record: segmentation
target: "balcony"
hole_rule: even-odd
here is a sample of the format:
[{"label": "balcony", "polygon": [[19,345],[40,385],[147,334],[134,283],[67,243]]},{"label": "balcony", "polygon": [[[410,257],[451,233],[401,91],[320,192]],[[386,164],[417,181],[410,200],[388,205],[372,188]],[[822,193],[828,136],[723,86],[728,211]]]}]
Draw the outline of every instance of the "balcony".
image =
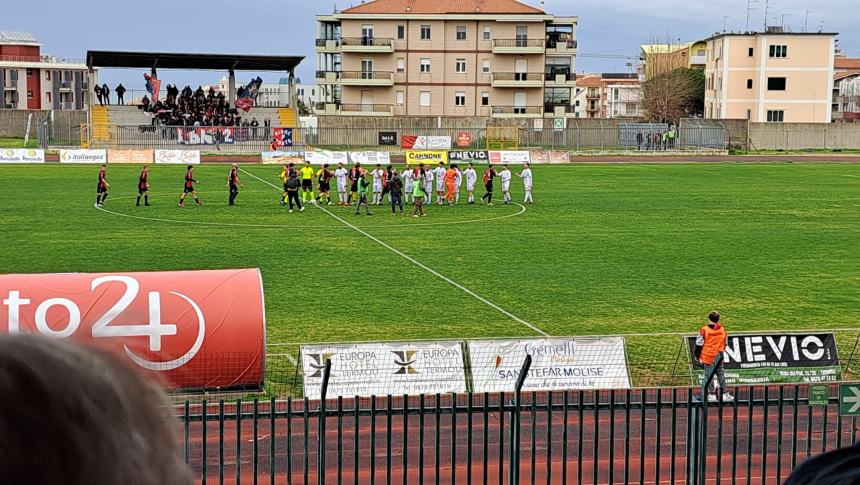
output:
[{"label": "balcony", "polygon": [[491,116],[497,118],[539,118],[543,116],[543,106],[493,106]]},{"label": "balcony", "polygon": [[340,84],[344,86],[382,86],[389,87],[394,85],[394,73],[389,71],[374,71],[370,72],[362,71],[344,71],[340,73]]},{"label": "balcony", "polygon": [[577,48],[577,41],[570,39],[562,39],[554,37],[549,37],[546,41],[545,46],[547,54],[565,54],[569,53],[572,54],[576,52]]},{"label": "balcony", "polygon": [[393,116],[393,106],[389,104],[341,104],[338,113],[343,115],[356,116]]},{"label": "balcony", "polygon": [[18,80],[16,79],[10,79],[6,78],[5,80],[4,78],[3,86],[4,90],[9,91],[13,91],[17,90],[17,86]]},{"label": "balcony", "polygon": [[491,74],[491,83],[493,87],[502,88],[538,88],[543,87],[544,79],[544,75],[540,73],[501,72],[496,72]]},{"label": "balcony", "polygon": [[316,39],[316,52],[336,52],[340,50],[340,46],[341,44],[339,39]]},{"label": "balcony", "polygon": [[543,54],[545,50],[545,39],[536,39],[518,38],[516,39],[495,39],[493,42],[493,48],[492,50],[494,54]]},{"label": "balcony", "polygon": [[707,61],[707,57],[703,55],[704,56],[694,56],[690,57],[690,65],[706,65]]},{"label": "balcony", "polygon": [[70,92],[72,87],[72,82],[70,81],[63,81],[59,83],[59,90],[62,92]]},{"label": "balcony", "polygon": [[360,37],[345,37],[340,40],[341,46],[341,51],[345,53],[394,53],[394,40],[390,38]]},{"label": "balcony", "polygon": [[341,72],[329,71],[316,71],[316,75],[315,78],[318,84],[335,84],[340,80]]},{"label": "balcony", "polygon": [[564,72],[559,72],[551,72],[545,73],[545,80],[548,86],[556,85],[557,86],[571,86],[575,85],[576,77],[576,73]]},{"label": "balcony", "polygon": [[550,116],[557,117],[562,117],[568,114],[572,114],[575,110],[573,106],[571,106],[570,102],[544,102],[544,113]]}]

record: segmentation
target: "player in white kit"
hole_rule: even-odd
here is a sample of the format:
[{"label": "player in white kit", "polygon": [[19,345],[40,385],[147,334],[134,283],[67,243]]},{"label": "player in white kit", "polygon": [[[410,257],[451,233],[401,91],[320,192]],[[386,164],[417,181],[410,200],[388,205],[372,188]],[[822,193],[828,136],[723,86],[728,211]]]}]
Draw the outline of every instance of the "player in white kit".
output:
[{"label": "player in white kit", "polygon": [[459,204],[460,197],[460,193],[463,180],[463,175],[459,168],[460,167],[455,167],[457,173],[455,179],[456,192],[455,193],[455,204]]},{"label": "player in white kit", "polygon": [[436,200],[438,205],[442,205],[445,197],[446,186],[445,185],[445,178],[446,170],[443,162],[440,162],[438,166],[434,171],[434,176],[436,180],[436,193],[437,195]]},{"label": "player in white kit", "polygon": [[468,204],[475,204],[474,193],[475,186],[477,179],[477,174],[474,168],[474,164],[470,162],[468,166],[464,172],[466,183],[468,199]]},{"label": "player in white kit", "polygon": [[432,204],[433,185],[434,175],[434,170],[429,167],[425,167],[424,178],[424,188],[425,196],[424,201],[428,204]]},{"label": "player in white kit", "polygon": [[372,189],[373,197],[371,205],[380,205],[382,199],[383,181],[382,181],[384,172],[380,164],[377,164],[375,168],[371,174],[373,178]]},{"label": "player in white kit", "polygon": [[407,163],[403,172],[404,186],[404,202],[408,204],[412,202],[412,193],[414,186],[414,173],[411,168],[409,163]]},{"label": "player in white kit", "polygon": [[510,185],[512,174],[507,165],[503,165],[503,169],[499,174],[501,180],[502,186],[503,198],[506,205],[511,204],[512,200],[510,194]]},{"label": "player in white kit", "polygon": [[334,172],[337,182],[337,189],[339,200],[338,205],[343,206],[348,205],[348,200],[349,194],[347,190],[347,182],[349,171],[343,167],[343,163],[338,163],[338,167]]},{"label": "player in white kit", "polygon": [[519,177],[523,179],[524,188],[525,192],[524,203],[533,204],[532,192],[533,182],[532,173],[529,163],[525,163],[524,168],[521,173],[518,174]]}]

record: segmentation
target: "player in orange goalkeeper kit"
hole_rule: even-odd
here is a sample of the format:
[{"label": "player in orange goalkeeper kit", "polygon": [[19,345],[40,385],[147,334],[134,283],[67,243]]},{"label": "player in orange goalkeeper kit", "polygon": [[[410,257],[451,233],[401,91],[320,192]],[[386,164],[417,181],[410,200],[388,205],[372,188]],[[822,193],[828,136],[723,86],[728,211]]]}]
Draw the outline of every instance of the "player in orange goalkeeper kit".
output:
[{"label": "player in orange goalkeeper kit", "polygon": [[460,172],[457,169],[457,165],[455,164],[450,166],[446,171],[444,176],[444,180],[447,190],[445,198],[449,205],[453,206],[454,204],[455,195],[457,191],[456,181]]}]

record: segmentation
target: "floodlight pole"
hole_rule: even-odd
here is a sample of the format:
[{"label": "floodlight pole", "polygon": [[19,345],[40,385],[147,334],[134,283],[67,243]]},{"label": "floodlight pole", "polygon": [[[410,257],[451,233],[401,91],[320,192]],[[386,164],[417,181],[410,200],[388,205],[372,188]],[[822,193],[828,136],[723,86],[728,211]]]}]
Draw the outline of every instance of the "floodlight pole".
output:
[{"label": "floodlight pole", "polygon": [[520,420],[521,390],[523,386],[529,370],[532,364],[532,355],[526,355],[517,380],[515,386],[513,408],[511,412],[511,422],[510,443],[509,452],[510,456],[509,463],[509,485],[519,485],[520,457],[520,449],[519,445],[520,437]]},{"label": "floodlight pole", "polygon": [[326,438],[326,399],[331,369],[331,359],[326,359],[321,388],[319,409],[318,444],[318,466],[317,481],[318,485],[325,485],[325,456],[326,448],[325,444]]}]

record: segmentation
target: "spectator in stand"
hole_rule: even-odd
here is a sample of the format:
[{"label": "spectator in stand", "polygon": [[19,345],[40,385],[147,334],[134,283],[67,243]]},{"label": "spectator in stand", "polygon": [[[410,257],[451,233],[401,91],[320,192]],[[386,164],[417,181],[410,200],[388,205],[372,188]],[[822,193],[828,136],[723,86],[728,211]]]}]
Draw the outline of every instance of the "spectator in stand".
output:
[{"label": "spectator in stand", "polygon": [[250,123],[252,134],[252,139],[257,141],[258,137],[258,129],[259,123],[255,117],[253,117],[251,122]]},{"label": "spectator in stand", "polygon": [[95,94],[99,103],[99,105],[103,106],[104,105],[101,87],[97,84],[94,88],[94,90]]},{"label": "spectator in stand", "polygon": [[104,82],[101,89],[103,98],[106,105],[110,105],[110,90],[107,84],[105,83]]},{"label": "spectator in stand", "polygon": [[122,84],[120,83],[115,89],[117,96],[117,101],[118,105],[125,105],[124,98],[124,94],[126,90]]},{"label": "spectator in stand", "polygon": [[636,135],[637,145],[637,151],[642,150],[643,142],[644,141],[643,134],[640,130]]},{"label": "spectator in stand", "polygon": [[147,95],[144,95],[141,101],[141,105],[143,110],[146,111],[148,110],[150,103],[150,101]]}]

